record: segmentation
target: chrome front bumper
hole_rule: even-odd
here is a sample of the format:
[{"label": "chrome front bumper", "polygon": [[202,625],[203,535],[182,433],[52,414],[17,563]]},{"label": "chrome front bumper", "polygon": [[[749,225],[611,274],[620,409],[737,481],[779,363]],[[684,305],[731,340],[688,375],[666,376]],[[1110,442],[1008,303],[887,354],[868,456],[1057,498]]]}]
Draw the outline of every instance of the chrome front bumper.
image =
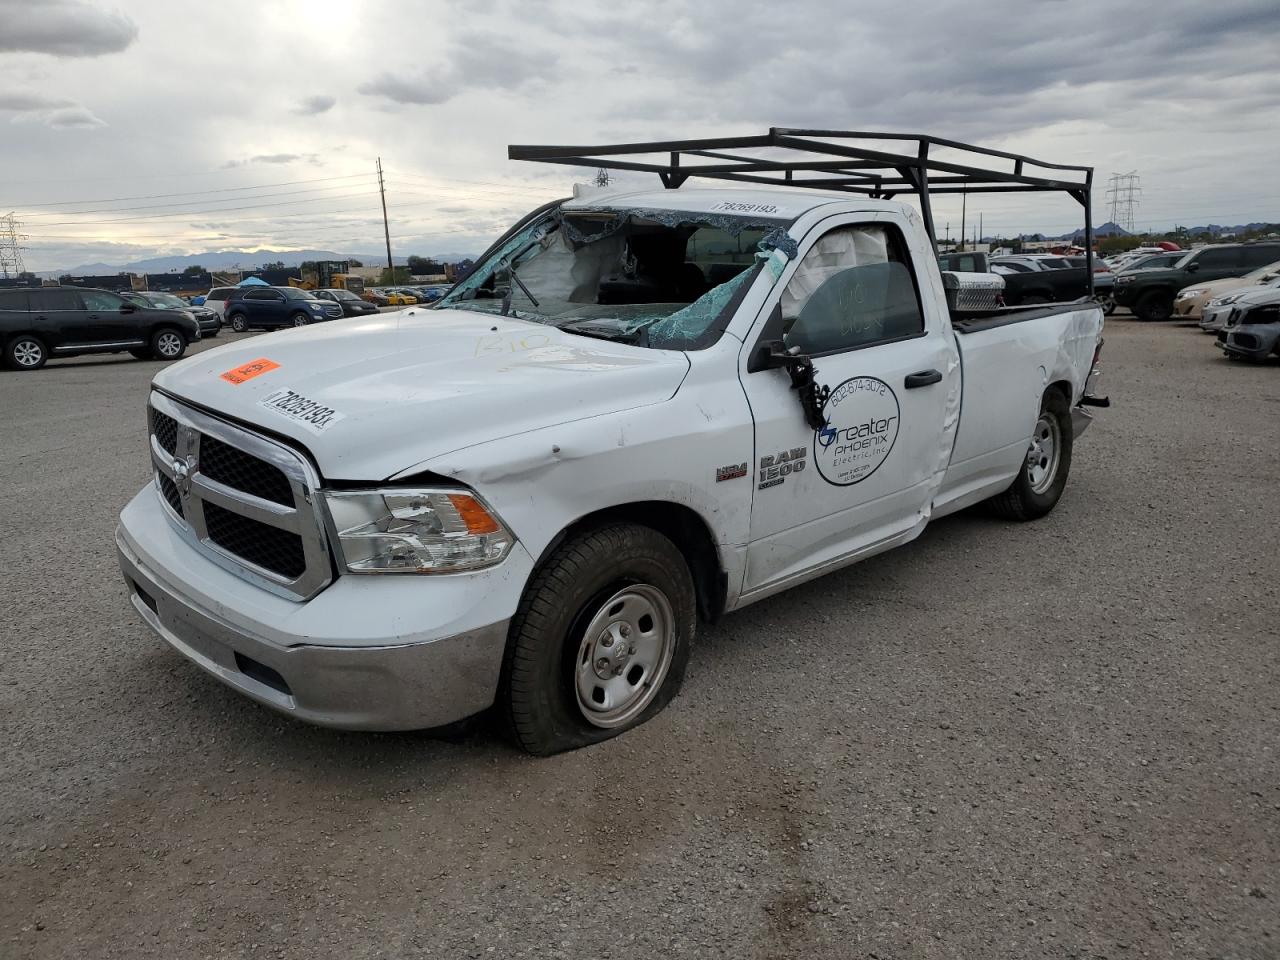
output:
[{"label": "chrome front bumper", "polygon": [[[494,701],[509,622],[505,620],[452,636],[420,642],[367,646],[310,645],[303,636],[291,645],[269,640],[231,622],[187,597],[142,559],[121,528],[116,535],[118,558],[134,608],[153,631],[205,671],[253,700],[303,721],[334,728],[358,730],[404,730],[430,728],[463,719],[488,707]],[[376,629],[376,604],[370,604],[370,629]]]}]

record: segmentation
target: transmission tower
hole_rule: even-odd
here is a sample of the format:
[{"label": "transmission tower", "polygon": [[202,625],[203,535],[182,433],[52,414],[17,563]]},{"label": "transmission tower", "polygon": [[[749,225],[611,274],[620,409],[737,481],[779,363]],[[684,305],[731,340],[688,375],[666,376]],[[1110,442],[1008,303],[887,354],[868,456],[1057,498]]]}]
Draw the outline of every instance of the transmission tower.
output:
[{"label": "transmission tower", "polygon": [[0,277],[7,279],[14,278],[26,271],[21,252],[23,248],[19,245],[19,241],[28,239],[27,235],[18,232],[22,224],[16,220],[13,211],[9,215],[0,216]]},{"label": "transmission tower", "polygon": [[1130,233],[1134,232],[1135,221],[1134,214],[1140,202],[1141,193],[1140,178],[1136,170],[1123,174],[1115,174],[1110,177],[1106,197],[1110,204],[1110,221],[1118,225]]},{"label": "transmission tower", "polygon": [[597,187],[606,187],[610,185],[611,181],[610,173],[607,168],[598,168],[594,182]]}]

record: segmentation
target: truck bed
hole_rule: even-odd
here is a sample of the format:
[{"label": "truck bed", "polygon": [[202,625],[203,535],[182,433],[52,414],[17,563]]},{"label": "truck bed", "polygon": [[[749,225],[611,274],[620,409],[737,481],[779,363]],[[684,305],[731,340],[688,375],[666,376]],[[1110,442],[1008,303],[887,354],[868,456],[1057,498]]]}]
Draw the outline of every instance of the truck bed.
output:
[{"label": "truck bed", "polygon": [[954,310],[950,312],[952,327],[957,333],[970,334],[1003,326],[1030,321],[1038,318],[1053,316],[1086,308],[1093,303],[1087,297],[1068,302],[1040,304],[1025,307],[1013,306],[983,310]]}]

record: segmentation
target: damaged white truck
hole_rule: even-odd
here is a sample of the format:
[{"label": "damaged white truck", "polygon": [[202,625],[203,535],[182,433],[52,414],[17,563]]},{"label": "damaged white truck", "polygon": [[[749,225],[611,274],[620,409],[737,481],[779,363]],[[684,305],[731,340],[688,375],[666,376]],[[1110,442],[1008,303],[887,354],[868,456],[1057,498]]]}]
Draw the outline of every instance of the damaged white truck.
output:
[{"label": "damaged white truck", "polygon": [[[1091,395],[1104,318],[1091,300],[1012,311],[982,300],[981,278],[938,272],[929,194],[1007,189],[1068,191],[1088,209],[1091,172],[931,138],[774,129],[759,137],[598,147],[512,148],[512,157],[660,174],[662,189],[590,188],[534,212],[500,239],[439,305],[267,335],[201,353],[158,373],[149,398],[149,453],[154,479],[121,512],[117,553],[134,607],[153,630],[203,669],[254,700],[303,720],[340,728],[383,730],[439,727],[497,705],[519,746],[541,755],[605,739],[653,717],[679,689],[699,618],[713,619],[802,582],[914,540],[930,520],[984,501],[1019,521],[1048,514],[1062,494]],[[907,142],[908,152],[867,146],[874,137]],[[900,192],[919,197],[920,210],[889,198]]]}]

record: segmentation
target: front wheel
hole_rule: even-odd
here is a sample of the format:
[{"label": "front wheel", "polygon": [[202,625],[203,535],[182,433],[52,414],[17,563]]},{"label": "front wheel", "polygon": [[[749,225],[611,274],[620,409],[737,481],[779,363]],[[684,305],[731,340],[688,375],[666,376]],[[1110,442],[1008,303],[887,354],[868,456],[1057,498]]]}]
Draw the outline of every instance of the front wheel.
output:
[{"label": "front wheel", "polygon": [[563,543],[532,577],[512,623],[503,669],[502,693],[509,729],[519,745],[532,754],[547,755],[608,739],[653,717],[675,696],[683,678],[697,619],[693,581],[683,555],[669,539],[651,528],[621,523],[586,532]]},{"label": "front wheel", "polygon": [[1073,446],[1073,430],[1069,402],[1056,390],[1050,390],[1042,400],[1041,409],[1024,462],[1017,476],[1007,490],[988,501],[995,514],[1009,519],[1023,521],[1037,519],[1051,512],[1063,493],[1070,469]]},{"label": "front wheel", "polygon": [[308,325],[310,319],[307,314],[299,312],[292,315],[290,319],[292,326],[297,327],[302,327]]},{"label": "front wheel", "polygon": [[1113,297],[1108,295],[1097,295],[1094,298],[1103,311],[1104,316],[1111,316],[1114,312],[1116,308],[1116,303]]},{"label": "front wheel", "polygon": [[150,342],[150,350],[152,357],[159,360],[168,361],[176,360],[182,357],[186,349],[186,341],[179,332],[171,328],[161,328],[154,333]]},{"label": "front wheel", "polygon": [[1134,307],[1133,312],[1141,321],[1155,322],[1168,320],[1172,315],[1172,301],[1168,296],[1153,292],[1142,297]]},{"label": "front wheel", "polygon": [[28,371],[39,369],[46,363],[48,358],[48,353],[43,341],[32,335],[21,335],[11,340],[5,348],[4,357],[7,365],[15,370]]}]

